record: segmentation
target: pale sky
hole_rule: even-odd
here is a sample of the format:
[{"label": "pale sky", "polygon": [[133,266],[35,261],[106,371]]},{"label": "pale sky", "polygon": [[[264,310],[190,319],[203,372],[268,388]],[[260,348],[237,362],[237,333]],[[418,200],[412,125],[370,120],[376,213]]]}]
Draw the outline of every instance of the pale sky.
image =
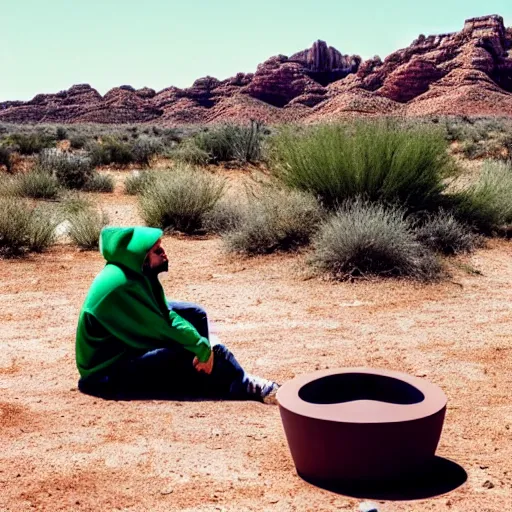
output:
[{"label": "pale sky", "polygon": [[131,85],[136,88],[147,86],[158,91],[169,86],[188,87],[199,77],[210,75],[222,80],[240,72],[254,72],[258,64],[276,54],[290,55],[311,46],[315,40],[322,39],[345,54],[359,54],[364,60],[377,54],[383,58],[397,49],[407,46],[421,33],[425,35],[460,31],[466,18],[491,14],[501,14],[507,27],[512,25],[512,0],[432,0],[426,1],[372,0],[349,2],[341,0],[88,0],[0,0],[0,100],[29,100],[38,93],[54,93],[79,83],[88,83],[103,95],[114,86]]}]

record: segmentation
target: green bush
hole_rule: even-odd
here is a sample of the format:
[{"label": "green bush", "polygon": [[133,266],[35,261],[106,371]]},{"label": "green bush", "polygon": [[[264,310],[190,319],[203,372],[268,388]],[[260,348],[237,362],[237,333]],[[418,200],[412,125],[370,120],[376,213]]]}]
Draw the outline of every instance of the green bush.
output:
[{"label": "green bush", "polygon": [[52,200],[58,198],[61,191],[60,184],[54,175],[38,168],[36,168],[26,173],[20,173],[15,176],[15,193],[19,196],[36,199],[43,199]]},{"label": "green bush", "polygon": [[447,197],[452,201],[454,206],[454,215],[463,222],[472,226],[477,230],[487,234],[512,223],[512,165],[501,162],[486,161],[483,166],[481,175],[478,181],[459,192]]},{"label": "green bush", "polygon": [[75,134],[77,135],[71,135],[69,139],[71,148],[76,150],[85,148],[90,141],[88,137],[84,135],[80,134]]},{"label": "green bush", "polygon": [[224,240],[228,250],[250,254],[264,254],[279,251],[291,251],[308,244],[322,218],[322,211],[314,197],[299,192],[267,191],[263,197],[256,199],[249,199],[245,215],[235,224],[235,228],[224,235]]},{"label": "green bush", "polygon": [[38,160],[38,167],[42,170],[53,174],[62,186],[69,189],[82,189],[92,177],[94,171],[91,159],[80,155],[74,155],[60,152],[53,150],[46,150],[41,153]]},{"label": "green bush", "polygon": [[200,150],[209,155],[209,162],[214,163],[233,161],[237,161],[241,163],[252,162],[256,162],[260,160],[262,155],[262,140],[263,136],[261,123],[252,120],[249,126],[234,125],[230,124],[220,125],[206,130],[195,135],[193,142]]},{"label": "green bush", "polygon": [[368,275],[391,276],[406,276],[426,280],[434,279],[440,274],[441,266],[431,251],[418,241],[410,224],[404,218],[404,210],[394,207],[387,208],[380,203],[371,203],[356,199],[343,205],[327,220],[322,224],[314,241],[314,253],[311,262],[339,280]]},{"label": "green bush", "polygon": [[47,134],[40,132],[36,132],[32,133],[13,133],[8,138],[9,143],[15,147],[20,154],[25,155],[29,155],[41,152],[43,149],[55,146],[55,138]]},{"label": "green bush", "polygon": [[195,145],[192,141],[188,140],[178,145],[178,147],[174,148],[167,152],[168,157],[178,162],[194,165],[206,165],[210,159],[209,154]]},{"label": "green bush", "polygon": [[11,148],[0,145],[0,166],[5,166],[8,173],[12,171],[12,164],[11,155],[12,151]]},{"label": "green bush", "polygon": [[444,188],[443,179],[454,171],[453,163],[447,151],[447,144],[441,132],[431,127],[404,127],[390,123],[376,122],[358,122],[348,124],[322,125],[300,130],[293,128],[284,129],[273,137],[269,161],[273,174],[290,187],[311,193],[328,207],[335,207],[348,199],[364,197],[371,201],[400,202],[412,209],[424,209],[436,204]]},{"label": "green bush", "polygon": [[224,197],[217,202],[212,210],[205,215],[204,226],[207,232],[212,233],[226,233],[232,231],[234,231],[239,228],[248,214],[247,211],[247,205],[239,200],[239,198],[232,197],[228,198]]},{"label": "green bush", "polygon": [[205,216],[212,210],[223,193],[225,184],[223,180],[201,171],[185,167],[178,167],[166,172],[159,173],[155,181],[147,185],[139,198],[139,203],[142,217],[148,226],[160,227],[166,230],[174,230],[186,233],[192,233],[204,229]]},{"label": "green bush", "polygon": [[28,202],[19,199],[11,198],[0,198],[0,257],[11,257],[20,256],[32,251],[36,252],[40,252],[44,250],[54,243],[55,239],[55,228],[57,223],[55,215],[47,209],[37,208],[31,207]]},{"label": "green bush", "polygon": [[449,255],[470,252],[481,245],[482,241],[470,228],[457,220],[451,213],[444,211],[438,213],[430,216],[427,220],[417,227],[416,232],[417,239],[424,245],[435,251]]},{"label": "green bush", "polygon": [[116,137],[108,136],[103,138],[102,143],[94,143],[89,146],[89,156],[92,162],[93,166],[108,165],[112,164],[125,165],[134,162],[134,155],[132,150],[132,146],[128,143],[123,141]]},{"label": "green bush", "polygon": [[68,135],[67,130],[63,127],[59,126],[56,130],[56,139],[60,141],[67,139]]},{"label": "green bush", "polygon": [[114,190],[114,180],[112,176],[105,174],[101,174],[97,172],[94,172],[84,185],[82,189],[85,193],[86,192],[112,193]]},{"label": "green bush", "polygon": [[155,174],[151,172],[145,171],[134,171],[131,175],[126,178],[124,183],[125,189],[125,193],[129,195],[136,195],[142,193],[146,186],[151,183],[155,182]]},{"label": "green bush", "polygon": [[133,161],[142,166],[149,166],[151,159],[158,155],[163,153],[164,147],[160,141],[154,137],[140,136],[133,144],[132,149],[133,157]]},{"label": "green bush", "polygon": [[100,212],[95,209],[86,207],[86,208],[77,209],[74,213],[70,214],[68,219],[70,223],[69,235],[73,243],[84,250],[94,250],[98,248],[101,229],[108,223],[108,219],[104,212]]}]

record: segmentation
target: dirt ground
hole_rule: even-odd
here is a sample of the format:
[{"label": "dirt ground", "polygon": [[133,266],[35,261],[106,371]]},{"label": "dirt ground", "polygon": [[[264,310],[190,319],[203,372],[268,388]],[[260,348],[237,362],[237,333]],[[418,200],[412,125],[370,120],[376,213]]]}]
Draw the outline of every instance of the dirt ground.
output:
[{"label": "dirt ground", "polygon": [[[181,402],[163,401],[109,402],[82,395],[76,390],[77,376],[74,360],[74,335],[78,313],[91,281],[103,265],[99,253],[85,253],[64,245],[25,260],[0,261],[0,445],[0,512],[38,511],[314,511],[357,510],[363,498],[352,498],[312,486],[297,476],[288,450],[277,407],[245,402]],[[325,368],[367,366],[402,371],[423,377],[441,386],[448,397],[448,410],[438,454],[459,464],[467,473],[467,482],[447,494],[413,501],[374,500],[381,511],[512,511],[512,244],[496,240],[474,254],[448,263],[453,278],[434,285],[389,281],[336,284],[313,276],[305,270],[304,256],[280,255],[249,259],[225,255],[219,238],[186,240],[166,236],[164,243],[172,262],[171,270],[161,278],[169,298],[197,302],[205,306],[216,325],[221,339],[249,371],[283,382],[303,373]],[[114,224],[137,222],[133,198],[116,194],[103,200]]]}]

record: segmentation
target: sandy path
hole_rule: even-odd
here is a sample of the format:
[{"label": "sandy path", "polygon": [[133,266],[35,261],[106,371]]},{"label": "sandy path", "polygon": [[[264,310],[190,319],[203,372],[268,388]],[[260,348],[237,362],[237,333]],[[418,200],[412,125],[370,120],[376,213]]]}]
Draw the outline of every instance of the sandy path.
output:
[{"label": "sandy path", "polygon": [[[101,256],[63,246],[24,261],[0,261],[0,391],[0,511],[183,511],[313,511],[356,510],[360,501],[310,486],[297,476],[288,451],[277,408],[253,403],[106,402],[79,394],[76,389],[77,374],[74,364],[74,333],[78,311],[92,279],[102,266]],[[336,284],[308,277],[301,257],[273,256],[248,260],[224,255],[219,239],[187,240],[166,237],[164,244],[174,264],[162,280],[169,298],[199,302],[206,307],[217,324],[221,340],[230,347],[248,370],[282,381],[319,368],[365,365],[393,369],[423,376],[441,386],[449,397],[449,408],[438,454],[458,462],[468,473],[468,482],[449,494],[425,500],[381,503],[380,511],[504,511],[512,508],[512,245],[498,241],[463,261],[484,273],[481,277],[455,268],[453,281],[427,286],[406,282]],[[118,205],[130,204],[129,198]]]}]

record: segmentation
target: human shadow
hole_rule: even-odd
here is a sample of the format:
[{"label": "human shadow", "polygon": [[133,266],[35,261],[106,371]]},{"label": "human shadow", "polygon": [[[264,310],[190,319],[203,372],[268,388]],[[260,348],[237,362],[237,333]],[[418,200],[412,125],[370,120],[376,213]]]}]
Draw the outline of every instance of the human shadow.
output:
[{"label": "human shadow", "polygon": [[317,481],[306,478],[302,475],[298,475],[309,483],[335,493],[356,498],[399,501],[414,500],[430,498],[450,492],[457,488],[466,482],[468,474],[461,466],[450,460],[436,456],[430,465],[414,475],[398,480],[372,482],[324,481]]}]

